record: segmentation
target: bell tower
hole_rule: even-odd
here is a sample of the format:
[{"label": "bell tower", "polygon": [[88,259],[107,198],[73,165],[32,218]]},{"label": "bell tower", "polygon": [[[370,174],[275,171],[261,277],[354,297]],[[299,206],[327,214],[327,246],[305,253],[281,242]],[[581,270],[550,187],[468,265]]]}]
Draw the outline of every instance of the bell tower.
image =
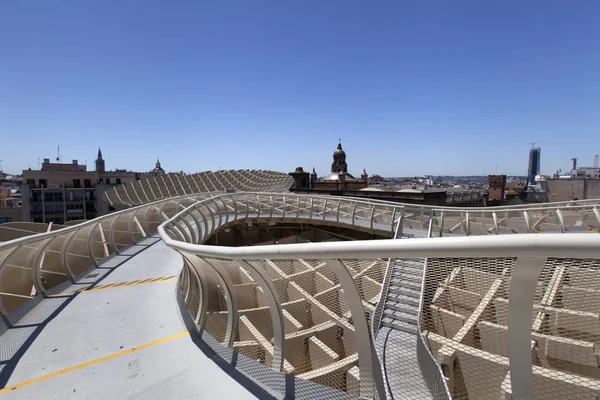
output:
[{"label": "bell tower", "polygon": [[97,154],[97,158],[95,162],[96,170],[96,172],[105,172],[105,161],[103,158],[102,153],[100,148],[100,146]]}]

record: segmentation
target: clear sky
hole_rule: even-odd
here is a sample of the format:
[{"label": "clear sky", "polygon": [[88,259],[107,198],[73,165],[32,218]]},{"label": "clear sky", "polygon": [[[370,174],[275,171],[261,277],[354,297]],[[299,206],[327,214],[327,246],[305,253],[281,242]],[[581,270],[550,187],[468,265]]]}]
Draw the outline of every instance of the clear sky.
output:
[{"label": "clear sky", "polygon": [[102,147],[108,169],[150,170],[158,155],[166,171],[195,172],[229,168],[269,169],[288,172],[300,165],[326,175],[339,137],[347,153],[350,172],[357,174],[363,169],[386,176],[505,173],[526,175],[530,142],[542,140],[542,173],[569,169],[572,157],[580,157],[579,165],[590,165],[600,148],[600,1],[491,1],[241,0],[196,1],[109,0],[95,1],[0,1],[0,158],[6,173],[37,166],[37,158],[54,158],[59,144],[65,160],[76,159],[92,168],[98,146]]}]

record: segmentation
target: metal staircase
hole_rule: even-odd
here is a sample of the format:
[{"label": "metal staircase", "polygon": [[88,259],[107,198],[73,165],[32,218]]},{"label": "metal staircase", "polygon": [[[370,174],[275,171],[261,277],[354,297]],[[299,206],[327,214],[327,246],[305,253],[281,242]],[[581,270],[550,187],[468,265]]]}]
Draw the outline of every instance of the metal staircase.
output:
[{"label": "metal staircase", "polygon": [[383,317],[381,325],[387,327],[415,335],[418,334],[418,324],[421,292],[424,270],[424,264],[423,262],[394,259],[390,269],[391,277],[387,295],[383,310]]}]

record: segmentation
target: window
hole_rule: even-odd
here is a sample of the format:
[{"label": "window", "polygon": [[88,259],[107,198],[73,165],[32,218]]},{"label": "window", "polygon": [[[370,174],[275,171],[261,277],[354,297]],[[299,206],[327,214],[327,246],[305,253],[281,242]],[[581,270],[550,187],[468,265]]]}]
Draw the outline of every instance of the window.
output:
[{"label": "window", "polygon": [[47,180],[45,179],[39,179],[39,183],[40,187],[48,188],[47,187]]},{"label": "window", "polygon": [[106,184],[110,184],[110,178],[106,178]]},{"label": "window", "polygon": [[116,178],[116,184],[121,184],[121,179],[120,178]]},{"label": "window", "polygon": [[81,187],[81,183],[80,179],[73,179],[73,187],[75,188],[79,188]]},{"label": "window", "polygon": [[27,179],[26,182],[26,184],[30,186],[30,187],[34,187],[35,185],[35,179]]},{"label": "window", "polygon": [[84,187],[86,188],[90,188],[92,187],[91,180],[92,179],[85,179],[84,182]]}]

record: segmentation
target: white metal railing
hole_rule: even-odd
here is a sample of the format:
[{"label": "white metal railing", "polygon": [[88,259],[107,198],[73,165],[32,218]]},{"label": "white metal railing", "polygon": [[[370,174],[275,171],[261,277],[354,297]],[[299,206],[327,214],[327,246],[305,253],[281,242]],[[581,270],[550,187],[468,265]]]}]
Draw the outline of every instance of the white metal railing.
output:
[{"label": "white metal railing", "polygon": [[[386,225],[385,231],[396,222],[400,228],[407,217],[409,207],[394,207],[385,203],[365,202],[327,197],[317,197],[282,194],[245,194],[216,197],[192,205],[161,225],[158,230],[165,243],[183,254],[186,260],[196,257],[208,268],[221,274],[220,284],[229,295],[227,331],[225,343],[231,346],[237,327],[237,306],[230,301],[235,298],[233,284],[227,280],[221,267],[236,268],[241,261],[245,266],[254,261],[269,265],[278,260],[321,260],[334,271],[348,300],[353,321],[355,325],[361,377],[360,396],[382,396],[381,383],[375,380],[376,361],[373,357],[366,320],[361,319],[365,312],[357,287],[347,267],[350,259],[372,260],[394,258],[425,258],[469,260],[514,258],[513,272],[507,278],[509,298],[508,335],[510,354],[508,358],[510,377],[509,391],[516,398],[534,398],[533,364],[531,358],[531,318],[536,290],[541,272],[549,259],[600,259],[600,236],[586,233],[533,235],[514,235],[398,240],[384,240],[243,247],[208,246],[200,244],[218,230],[239,220],[263,220],[273,222],[333,221],[338,224],[378,229],[378,224]],[[273,326],[273,354],[281,358],[272,362],[284,370],[286,358],[284,327]],[[509,209],[526,219],[539,211],[560,215],[568,208],[545,206]],[[263,275],[264,286],[260,285],[264,293],[270,293],[271,316],[282,315],[277,307],[275,290],[267,283],[268,272],[254,272]],[[575,210],[579,223],[572,224],[578,228],[586,218],[583,213],[597,214],[595,206],[575,205],[567,210]],[[430,214],[421,213],[425,221],[429,221],[428,232],[432,232],[436,210],[432,208]],[[563,232],[569,229],[565,217],[556,221]],[[469,210],[458,210],[470,221]],[[281,318],[273,317],[273,324],[281,324]],[[493,209],[487,209],[488,215],[499,214]]]},{"label": "white metal railing", "polygon": [[90,268],[98,265],[104,259],[156,232],[157,226],[180,210],[210,195],[200,194],[192,196],[184,196],[155,202],[111,214],[57,230],[42,233],[0,243],[0,314],[10,316],[12,312],[38,296],[44,297],[56,286],[68,281],[75,282],[79,276]]},{"label": "white metal railing", "polygon": [[[329,268],[341,286],[350,306],[352,324],[347,325],[345,319],[335,322],[358,334],[356,348],[360,356],[360,395],[380,390],[373,374],[376,362],[370,354],[368,322],[360,317],[363,304],[359,299],[353,273],[348,274],[351,258],[378,259],[393,257],[517,258],[515,276],[527,275],[511,282],[510,293],[527,293],[542,263],[539,258],[598,258],[598,235],[586,234],[503,235],[496,237],[449,237],[442,240],[429,239],[404,241],[383,241],[286,245],[236,248],[200,245],[218,229],[243,221],[288,222],[345,226],[391,237],[395,231],[401,234],[424,232],[423,236],[476,235],[518,232],[567,232],[599,228],[600,218],[597,203],[592,201],[481,209],[418,206],[326,196],[297,195],[288,193],[239,193],[218,195],[204,193],[179,196],[132,208],[62,229],[0,243],[0,313],[6,317],[34,298],[47,296],[59,284],[69,281],[75,282],[86,271],[106,258],[158,231],[165,242],[188,257],[182,278],[188,306],[197,301],[194,313],[200,326],[206,318],[206,301],[194,297],[197,293],[208,294],[201,286],[207,283],[206,270],[217,277],[218,286],[230,290],[224,301],[228,302],[227,329],[223,334],[228,344],[233,343],[238,320],[232,283],[225,272],[219,260],[236,261],[263,290],[273,323],[273,346],[261,342],[263,354],[267,348],[269,363],[279,370],[289,369],[284,356],[285,331],[281,329],[282,314],[288,318],[278,304],[277,290],[270,290],[269,267],[258,267],[250,261],[311,259],[324,261],[319,268]],[[513,381],[513,393],[531,393],[531,384],[524,359],[511,353],[511,369],[520,372]],[[511,307],[511,338],[524,329],[521,320],[529,300],[510,297]],[[525,340],[519,336],[510,348],[522,350]],[[534,267],[520,267],[528,262]]]}]

